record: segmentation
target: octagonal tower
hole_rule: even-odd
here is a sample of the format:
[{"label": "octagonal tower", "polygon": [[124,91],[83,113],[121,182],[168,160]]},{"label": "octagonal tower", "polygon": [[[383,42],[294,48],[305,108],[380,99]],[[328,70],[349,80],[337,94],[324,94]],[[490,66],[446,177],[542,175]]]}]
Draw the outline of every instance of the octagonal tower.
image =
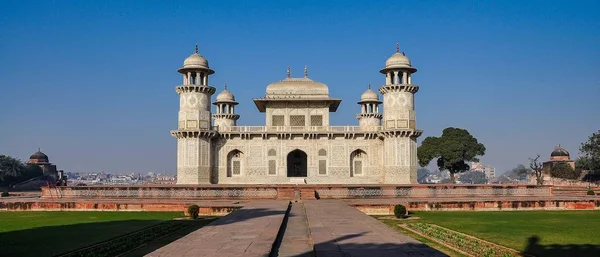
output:
[{"label": "octagonal tower", "polygon": [[172,135],[177,138],[177,184],[210,184],[211,174],[212,151],[211,142],[215,134],[211,124],[211,96],[216,92],[215,88],[209,85],[208,80],[209,76],[215,73],[209,66],[208,61],[198,53],[198,46],[196,45],[195,52],[184,60],[183,66],[177,71],[183,75],[183,84],[176,87],[176,91],[180,97],[180,107],[178,117],[178,129],[171,131]]}]

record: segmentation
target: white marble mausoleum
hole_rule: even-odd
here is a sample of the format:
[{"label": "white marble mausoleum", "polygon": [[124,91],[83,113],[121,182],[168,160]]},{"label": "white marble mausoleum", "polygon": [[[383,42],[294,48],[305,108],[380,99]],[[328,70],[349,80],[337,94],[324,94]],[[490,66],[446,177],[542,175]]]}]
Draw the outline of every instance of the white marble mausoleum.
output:
[{"label": "white marble mausoleum", "polygon": [[209,82],[209,76],[216,72],[209,67],[208,60],[197,51],[187,58],[178,72],[183,75],[183,83],[175,88],[180,98],[180,108],[178,116],[178,128],[170,132],[177,140],[177,184],[403,184],[416,184],[417,158],[417,139],[422,133],[416,126],[414,95],[420,88],[412,83],[411,77],[417,70],[397,45],[395,54],[388,58],[380,72],[385,76],[385,83],[378,88],[378,93],[369,88],[359,97],[357,109],[358,126],[330,126],[329,114],[337,110],[342,100],[330,96],[327,85],[310,79],[305,67],[304,78],[291,78],[289,68],[286,78],[268,85],[264,96],[253,99],[258,111],[265,114],[265,124],[261,126],[241,126],[236,123],[240,116],[236,112],[237,103],[233,94],[226,89],[218,94],[211,107],[212,96],[216,90]]}]

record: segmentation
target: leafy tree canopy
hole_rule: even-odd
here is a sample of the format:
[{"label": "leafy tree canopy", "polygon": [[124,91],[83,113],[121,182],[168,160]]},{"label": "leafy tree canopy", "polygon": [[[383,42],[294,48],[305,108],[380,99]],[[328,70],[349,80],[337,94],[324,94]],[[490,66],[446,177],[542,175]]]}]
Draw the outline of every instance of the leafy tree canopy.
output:
[{"label": "leafy tree canopy", "polygon": [[441,137],[429,137],[425,138],[419,147],[417,153],[419,164],[423,167],[427,166],[433,159],[437,158],[437,165],[440,170],[448,170],[451,175],[452,182],[454,182],[454,174],[471,169],[466,163],[470,161],[480,161],[477,157],[485,155],[485,146],[477,141],[467,130],[459,128],[450,127],[443,130]]},{"label": "leafy tree canopy", "polygon": [[0,184],[4,186],[14,185],[14,184],[42,175],[42,170],[38,165],[34,165],[24,164],[22,161],[12,157],[4,155],[0,155]]},{"label": "leafy tree canopy", "polygon": [[577,166],[581,164],[585,169],[598,172],[600,169],[600,129],[598,132],[594,133],[590,136],[586,142],[582,143],[579,150],[580,150],[582,156],[578,159],[576,164]]},{"label": "leafy tree canopy", "polygon": [[578,179],[581,173],[581,171],[575,171],[571,166],[566,163],[558,163],[554,165],[553,165],[550,170],[550,175],[553,177],[567,179],[572,179],[570,180]]}]

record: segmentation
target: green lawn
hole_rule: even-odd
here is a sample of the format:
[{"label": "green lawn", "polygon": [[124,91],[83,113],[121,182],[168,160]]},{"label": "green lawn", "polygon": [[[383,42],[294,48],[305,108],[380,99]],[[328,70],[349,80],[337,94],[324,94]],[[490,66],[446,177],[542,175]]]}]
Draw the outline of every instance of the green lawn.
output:
[{"label": "green lawn", "polygon": [[[591,253],[595,256],[600,256],[600,217],[600,211],[503,211],[501,212],[417,212],[411,215],[422,218],[411,222],[418,222],[431,223],[478,237],[485,240],[522,251],[526,251],[535,255],[544,256],[587,256]],[[540,240],[534,244],[528,243],[530,239],[536,235]],[[385,221],[387,225],[395,226],[399,221]],[[561,245],[559,247],[551,245]]]},{"label": "green lawn", "polygon": [[50,256],[70,251],[106,240],[150,226],[173,218],[182,216],[182,212],[0,212],[0,247],[2,256]]}]

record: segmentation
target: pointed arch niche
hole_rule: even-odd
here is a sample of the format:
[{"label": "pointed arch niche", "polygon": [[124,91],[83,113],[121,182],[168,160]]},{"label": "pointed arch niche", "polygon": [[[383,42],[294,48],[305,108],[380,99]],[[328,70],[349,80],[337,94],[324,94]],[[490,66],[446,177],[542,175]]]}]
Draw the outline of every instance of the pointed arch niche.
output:
[{"label": "pointed arch niche", "polygon": [[243,171],[242,157],[243,153],[236,149],[231,151],[230,151],[227,156],[227,177],[237,176],[241,176]]},{"label": "pointed arch niche", "polygon": [[366,152],[360,149],[357,149],[350,154],[350,177],[361,176],[365,174],[365,169],[367,162],[367,156]]}]

